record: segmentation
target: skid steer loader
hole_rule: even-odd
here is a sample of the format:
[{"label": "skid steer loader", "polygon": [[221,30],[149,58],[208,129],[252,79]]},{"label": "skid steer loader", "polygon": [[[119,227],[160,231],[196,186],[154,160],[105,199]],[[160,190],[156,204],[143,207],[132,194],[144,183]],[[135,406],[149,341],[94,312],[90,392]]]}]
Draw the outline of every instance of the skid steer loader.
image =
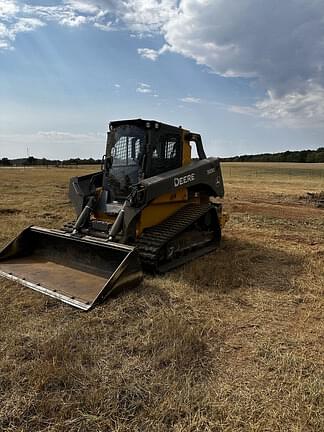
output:
[{"label": "skid steer loader", "polygon": [[[217,247],[221,238],[221,231],[226,219],[222,210],[222,205],[212,198],[223,197],[224,191],[219,158],[206,158],[200,135],[181,128],[149,120],[136,119],[110,122],[106,150],[100,171],[92,174],[71,178],[69,188],[69,195],[77,216],[76,221],[66,224],[61,230],[47,229],[34,226],[27,228],[0,252],[0,275],[84,310],[88,310],[111,294],[123,288],[137,285],[143,277],[143,270],[155,273],[163,273],[211,251]],[[196,146],[198,157],[195,161],[191,157],[191,144]]]}]

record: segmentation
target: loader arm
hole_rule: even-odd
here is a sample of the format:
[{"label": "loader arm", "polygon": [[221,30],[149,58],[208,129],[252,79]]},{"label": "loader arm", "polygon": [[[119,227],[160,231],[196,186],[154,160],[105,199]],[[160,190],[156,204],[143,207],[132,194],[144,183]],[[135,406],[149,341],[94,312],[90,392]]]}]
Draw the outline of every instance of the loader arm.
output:
[{"label": "loader arm", "polygon": [[[224,197],[224,189],[222,175],[220,166],[220,162],[218,158],[208,158],[197,161],[194,161],[190,164],[158,175],[141,181],[136,187],[139,193],[143,203],[146,204],[157,197],[166,193],[175,193],[178,189],[183,187],[192,188],[198,185],[206,188],[210,196]],[[142,192],[144,189],[144,196]]]}]

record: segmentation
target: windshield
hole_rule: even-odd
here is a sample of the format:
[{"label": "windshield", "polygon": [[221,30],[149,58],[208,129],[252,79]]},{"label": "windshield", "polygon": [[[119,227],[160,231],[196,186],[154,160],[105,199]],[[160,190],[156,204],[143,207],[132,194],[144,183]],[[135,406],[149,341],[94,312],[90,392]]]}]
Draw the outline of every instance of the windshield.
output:
[{"label": "windshield", "polygon": [[123,126],[120,126],[113,130],[110,137],[107,154],[111,155],[113,159],[112,167],[116,167],[134,166],[142,164],[141,163],[144,147],[144,139],[145,137],[144,130],[132,125],[127,125]]}]

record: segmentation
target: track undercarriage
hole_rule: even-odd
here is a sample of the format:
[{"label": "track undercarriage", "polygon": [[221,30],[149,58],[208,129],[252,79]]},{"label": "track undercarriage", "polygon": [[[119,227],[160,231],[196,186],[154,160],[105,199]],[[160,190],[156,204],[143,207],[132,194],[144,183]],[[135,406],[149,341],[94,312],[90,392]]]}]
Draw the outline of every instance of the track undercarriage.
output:
[{"label": "track undercarriage", "polygon": [[158,273],[164,273],[211,251],[218,246],[220,239],[220,231],[217,216],[216,208],[210,204],[203,205],[189,204],[162,223],[144,231],[137,244],[137,247],[143,267],[146,271]]},{"label": "track undercarriage", "polygon": [[[135,244],[137,250],[144,270],[151,273],[164,273],[196,258],[212,251],[219,245],[221,235],[217,212],[218,208],[217,205],[208,203],[203,205],[190,203],[160,224],[145,230]],[[109,224],[102,222],[95,221],[90,226],[81,230],[85,234],[108,239]],[[63,230],[69,233],[73,231],[74,221],[64,225]]]}]

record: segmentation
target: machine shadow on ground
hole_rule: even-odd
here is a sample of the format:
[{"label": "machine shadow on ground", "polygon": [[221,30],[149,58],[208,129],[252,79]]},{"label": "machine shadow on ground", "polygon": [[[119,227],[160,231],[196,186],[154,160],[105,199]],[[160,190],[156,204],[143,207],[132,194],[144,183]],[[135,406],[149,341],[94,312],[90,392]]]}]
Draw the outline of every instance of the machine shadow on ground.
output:
[{"label": "machine shadow on ground", "polygon": [[254,242],[225,237],[219,249],[186,265],[180,270],[171,273],[175,279],[180,278],[198,292],[220,293],[224,294],[240,288],[255,288],[272,291],[285,291],[294,290],[296,279],[302,271],[303,263],[303,259],[301,256],[270,245],[263,245]]}]

